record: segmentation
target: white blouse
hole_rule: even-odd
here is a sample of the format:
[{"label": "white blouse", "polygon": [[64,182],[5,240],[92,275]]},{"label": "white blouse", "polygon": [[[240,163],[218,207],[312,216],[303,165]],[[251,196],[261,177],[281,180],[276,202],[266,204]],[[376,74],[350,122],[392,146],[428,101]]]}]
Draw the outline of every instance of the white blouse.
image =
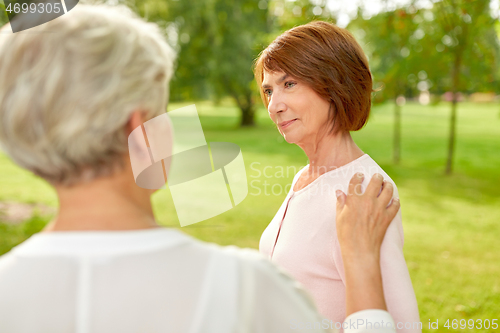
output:
[{"label": "white blouse", "polygon": [[[17,333],[52,333],[67,332],[86,333],[171,332],[175,333],[312,332],[330,332],[329,321],[319,316],[310,298],[295,281],[282,272],[255,250],[237,248],[233,246],[224,247],[199,241],[175,229],[156,228],[130,231],[87,231],[38,233],[0,258],[0,332]],[[354,314],[346,319],[351,325],[345,332],[367,333],[371,331],[351,323],[363,320],[393,322],[387,311],[365,310]],[[396,331],[376,329],[378,333]]]}]

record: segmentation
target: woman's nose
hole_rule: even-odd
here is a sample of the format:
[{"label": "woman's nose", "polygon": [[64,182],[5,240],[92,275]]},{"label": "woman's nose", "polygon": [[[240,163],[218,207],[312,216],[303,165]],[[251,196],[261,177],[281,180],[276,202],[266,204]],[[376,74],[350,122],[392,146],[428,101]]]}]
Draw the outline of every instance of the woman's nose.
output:
[{"label": "woman's nose", "polygon": [[268,112],[272,115],[280,113],[286,111],[287,106],[286,105],[285,101],[282,100],[279,96],[280,95],[272,95],[268,105]]}]

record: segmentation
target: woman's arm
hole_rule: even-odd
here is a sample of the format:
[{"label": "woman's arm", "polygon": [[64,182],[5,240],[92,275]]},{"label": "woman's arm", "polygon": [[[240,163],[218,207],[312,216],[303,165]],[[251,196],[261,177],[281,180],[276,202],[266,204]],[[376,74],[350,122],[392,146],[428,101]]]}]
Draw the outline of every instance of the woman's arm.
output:
[{"label": "woman's arm", "polygon": [[384,293],[387,307],[398,327],[398,332],[413,333],[421,333],[422,325],[420,321],[418,307],[415,294],[403,251],[403,241],[402,216],[400,210],[387,229],[386,235],[381,247],[380,256],[380,264],[383,280]]},{"label": "woman's arm", "polygon": [[361,195],[361,184],[364,178],[363,174],[357,174],[350,180],[348,196],[338,190],[337,197],[337,216],[336,227],[344,265],[346,282],[346,316],[358,311],[369,309],[387,310],[384,297],[380,264],[380,250],[387,228],[399,210],[399,199],[395,199],[390,203],[393,192],[393,185],[383,181],[383,177],[379,173],[373,176],[365,192]]}]

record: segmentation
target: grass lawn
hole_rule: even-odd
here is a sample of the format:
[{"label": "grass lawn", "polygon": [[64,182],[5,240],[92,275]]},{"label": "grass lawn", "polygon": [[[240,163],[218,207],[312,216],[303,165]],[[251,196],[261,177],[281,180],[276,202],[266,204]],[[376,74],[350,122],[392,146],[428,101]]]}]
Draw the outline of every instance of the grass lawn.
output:
[{"label": "grass lawn", "polygon": [[[405,254],[418,300],[424,332],[471,332],[469,328],[456,330],[443,327],[447,319],[463,319],[500,320],[500,108],[498,104],[459,104],[456,151],[453,176],[444,176],[450,106],[446,102],[435,106],[405,105],[403,109],[402,138],[402,160],[399,166],[392,165],[392,104],[374,106],[369,123],[365,128],[353,135],[359,147],[378,162],[398,185],[402,205],[405,234]],[[234,209],[211,219],[181,229],[200,239],[219,243],[257,248],[261,234],[276,212],[286,195],[283,189],[292,181],[294,174],[308,162],[301,149],[284,141],[268,118],[265,109],[260,109],[258,115],[258,127],[239,129],[236,109],[230,104],[215,106],[208,102],[198,102],[197,106],[207,141],[219,141],[234,142],[241,147],[245,161],[249,183],[249,196]],[[57,204],[54,192],[45,182],[18,168],[0,153],[0,201],[35,202],[53,206]],[[0,255],[42,227],[48,220],[36,216],[22,224],[14,226],[0,223]],[[179,226],[169,191],[165,189],[157,192],[153,197],[155,212],[160,223],[171,226]],[[439,330],[428,329],[428,321],[439,321]],[[489,328],[471,330],[486,332],[500,331]],[[181,104],[171,104],[168,109],[180,108]]]}]

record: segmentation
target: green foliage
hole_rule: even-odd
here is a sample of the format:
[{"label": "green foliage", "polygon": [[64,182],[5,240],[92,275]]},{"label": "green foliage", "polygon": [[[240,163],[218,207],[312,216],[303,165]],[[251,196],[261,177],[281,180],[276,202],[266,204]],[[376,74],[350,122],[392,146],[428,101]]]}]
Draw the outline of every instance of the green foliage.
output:
[{"label": "green foliage", "polygon": [[324,2],[314,5],[307,0],[298,0],[294,2],[279,0],[274,1],[236,0],[179,1],[169,0],[158,1],[154,0],[137,0],[136,5],[140,13],[149,20],[163,24],[169,34],[172,43],[178,50],[177,68],[170,89],[171,100],[175,101],[211,98],[217,101],[226,96],[233,98],[241,113],[240,125],[252,125],[254,121],[255,105],[260,99],[253,77],[252,66],[259,53],[272,41],[276,35],[293,26],[306,23],[312,19],[329,16]]},{"label": "green foliage", "polygon": [[[276,34],[280,34],[285,31],[294,27],[308,23],[314,20],[326,20],[335,23],[335,19],[329,11],[325,0],[314,1],[304,0],[287,1],[285,0],[275,0],[270,3],[272,8],[271,13],[276,14],[272,16]],[[277,16],[276,13],[282,14]]]},{"label": "green foliage", "polygon": [[[168,31],[175,36],[172,40],[178,51],[177,66],[171,85],[171,100],[187,100],[207,98],[214,94],[209,80],[213,54],[214,26],[213,22],[215,13],[213,11],[214,1],[196,1],[192,2],[180,1],[169,1],[169,15],[167,19],[160,13],[153,13],[160,18],[166,19],[171,22],[168,27]],[[150,19],[154,18],[152,12]]]},{"label": "green foliage", "polygon": [[260,35],[269,31],[267,19],[268,11],[264,9],[255,10],[255,2],[251,0],[218,0],[215,5],[214,12],[217,16],[217,23],[214,27],[213,60],[210,70],[210,80],[213,84],[215,93],[218,98],[228,95],[232,97],[242,112],[241,125],[254,125],[254,106],[252,86],[253,79],[252,64],[259,52],[257,48]]},{"label": "green foliage", "polygon": [[459,1],[444,0],[435,4],[432,13],[435,19],[423,25],[429,38],[425,40],[438,51],[428,59],[429,61],[425,64],[430,77],[435,82],[437,91],[448,91],[452,90],[469,92],[482,91],[490,91],[499,87],[494,74],[497,73],[500,56],[500,50],[498,38],[495,29],[495,20],[491,15],[489,9],[489,1],[484,0],[476,1],[463,0]]},{"label": "green foliage", "polygon": [[8,19],[7,12],[5,10],[5,5],[3,1],[1,2],[0,3],[0,27],[7,23],[8,23]]},{"label": "green foliage", "polygon": [[230,1],[226,0],[192,1],[168,1],[165,6],[160,8],[150,5],[150,0],[145,0],[137,4],[143,13],[148,13],[148,19],[153,21],[166,20],[172,22],[167,25],[167,29],[174,37],[172,41],[178,51],[177,69],[171,84],[171,100],[180,100],[199,99],[211,97],[218,100],[225,96],[229,96],[233,98],[242,112],[242,123],[246,125],[252,125],[254,111],[253,92],[251,86],[253,79],[252,64],[259,51],[257,46],[269,29],[268,14],[267,8],[256,8],[255,1],[247,0]]},{"label": "green foliage", "polygon": [[494,28],[500,24],[489,13],[488,1],[458,1],[444,0],[435,3],[432,9],[419,9],[413,4],[392,11],[379,13],[367,20],[363,19],[360,11],[357,19],[352,21],[349,27],[361,41],[370,59],[370,64],[376,84],[383,85],[384,89],[376,95],[376,101],[381,102],[401,94],[412,97],[418,94],[417,84],[422,80],[432,93],[440,94],[453,89],[453,67],[459,65],[456,91],[468,92],[493,91],[500,92],[500,50],[499,35]]},{"label": "green foliage", "polygon": [[363,19],[360,11],[357,19],[352,21],[348,27],[361,41],[370,60],[370,66],[374,79],[375,86],[383,89],[377,93],[375,101],[379,102],[395,98],[399,95],[404,95],[411,97],[416,94],[416,80],[412,78],[411,74],[418,73],[421,60],[421,55],[423,48],[419,41],[422,37],[422,32],[415,20],[418,10],[412,5],[407,8],[403,8],[392,11],[382,12],[367,20]]}]

